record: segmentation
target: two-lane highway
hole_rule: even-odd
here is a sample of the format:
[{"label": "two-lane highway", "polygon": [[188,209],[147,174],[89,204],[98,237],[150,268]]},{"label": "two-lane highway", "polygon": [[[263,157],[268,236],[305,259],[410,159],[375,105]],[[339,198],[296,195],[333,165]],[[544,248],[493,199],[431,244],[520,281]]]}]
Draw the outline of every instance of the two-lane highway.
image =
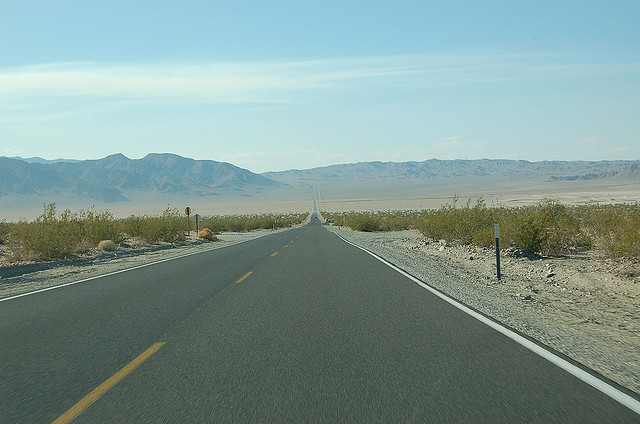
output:
[{"label": "two-lane highway", "polygon": [[78,422],[371,422],[528,422],[625,423],[640,422],[640,415],[453,306],[365,252],[350,245],[322,227],[315,212],[310,225],[236,245],[0,303],[0,423],[69,421]]}]

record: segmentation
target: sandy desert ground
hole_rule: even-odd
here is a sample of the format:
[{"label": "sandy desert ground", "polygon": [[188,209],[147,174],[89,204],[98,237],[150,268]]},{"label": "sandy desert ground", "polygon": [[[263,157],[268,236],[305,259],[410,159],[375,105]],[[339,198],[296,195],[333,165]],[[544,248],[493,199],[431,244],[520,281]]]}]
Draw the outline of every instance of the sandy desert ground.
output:
[{"label": "sandy desert ground", "polygon": [[391,210],[414,210],[430,208],[439,208],[442,204],[452,203],[454,195],[458,195],[461,201],[482,197],[488,205],[495,204],[502,204],[506,206],[516,206],[534,204],[545,198],[557,198],[563,203],[573,205],[582,204],[634,203],[640,200],[640,184],[603,184],[584,182],[554,182],[554,183],[530,181],[524,185],[500,187],[496,185],[489,187],[458,186],[454,184],[433,189],[433,194],[427,193],[412,196],[402,190],[398,191],[400,195],[382,198],[378,196],[354,198],[338,198],[327,196],[318,200],[319,210],[330,211]]}]

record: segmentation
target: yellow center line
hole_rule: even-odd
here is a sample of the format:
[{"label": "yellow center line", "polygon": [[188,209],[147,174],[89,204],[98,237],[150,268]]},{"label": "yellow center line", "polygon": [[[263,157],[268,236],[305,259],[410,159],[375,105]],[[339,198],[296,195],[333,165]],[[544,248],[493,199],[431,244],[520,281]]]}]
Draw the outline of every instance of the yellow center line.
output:
[{"label": "yellow center line", "polygon": [[278,251],[277,251],[270,256],[272,257],[278,254]]},{"label": "yellow center line", "polygon": [[248,277],[254,272],[252,271],[250,271],[238,280],[237,279],[236,284],[240,283]]},{"label": "yellow center line", "polygon": [[88,407],[97,400],[127,375],[130,373],[163,346],[166,342],[160,342],[153,345],[143,353],[103,383],[95,389],[70,409],[54,421],[52,424],[65,424],[70,422],[80,414]]},{"label": "yellow center line", "polygon": [[287,248],[290,246],[286,245],[283,247]]}]

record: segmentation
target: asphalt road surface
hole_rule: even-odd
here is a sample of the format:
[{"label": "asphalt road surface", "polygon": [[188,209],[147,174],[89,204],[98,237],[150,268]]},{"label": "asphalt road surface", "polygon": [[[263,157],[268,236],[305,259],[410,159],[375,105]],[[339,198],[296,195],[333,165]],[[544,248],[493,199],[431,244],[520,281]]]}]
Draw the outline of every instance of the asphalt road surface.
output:
[{"label": "asphalt road surface", "polygon": [[0,423],[73,423],[318,422],[539,423],[640,423],[637,413],[446,302],[372,256],[348,244],[321,226],[316,214],[309,225],[235,245],[36,294],[0,302]]}]

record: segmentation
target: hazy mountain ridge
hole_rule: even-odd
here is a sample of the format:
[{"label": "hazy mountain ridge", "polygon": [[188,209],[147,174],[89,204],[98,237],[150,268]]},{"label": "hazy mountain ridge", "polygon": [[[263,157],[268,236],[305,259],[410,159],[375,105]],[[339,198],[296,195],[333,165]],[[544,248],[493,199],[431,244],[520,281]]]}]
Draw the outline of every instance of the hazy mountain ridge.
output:
[{"label": "hazy mountain ridge", "polygon": [[[627,168],[638,165],[640,161],[548,161],[532,162],[521,160],[494,160],[490,159],[470,160],[445,160],[431,159],[420,162],[364,162],[315,168],[306,170],[294,170],[263,173],[268,178],[283,182],[291,182],[295,180],[311,182],[316,182],[322,180],[352,180],[413,179],[449,179],[459,177],[495,177],[518,178],[543,177],[550,178],[554,177],[559,179],[579,175],[604,175],[608,173],[612,176]],[[628,177],[632,178],[634,174],[629,172]]]},{"label": "hazy mountain ridge", "polygon": [[218,198],[291,199],[309,199],[318,188],[334,197],[362,197],[415,195],[421,190],[432,194],[437,191],[455,192],[484,190],[498,182],[503,186],[525,186],[531,182],[546,183],[596,180],[617,183],[640,183],[640,161],[551,161],[531,162],[520,160],[444,160],[432,159],[420,162],[365,162],[308,169],[256,174],[228,163],[205,160],[194,160],[171,154],[150,154],[141,159],[130,159],[120,153],[101,159],[75,162],[67,160],[47,163],[29,163],[23,160],[0,157],[0,196],[5,204],[40,204],[62,198],[75,199],[80,203],[103,203],[126,202],[131,199],[139,203],[146,201],[168,202],[180,198],[204,198],[214,195]]},{"label": "hazy mountain ridge", "polygon": [[592,173],[580,175],[562,176],[551,176],[549,181],[572,181],[581,180],[585,181],[594,180],[601,180],[606,179],[620,181],[636,181],[640,182],[640,164],[636,163],[619,170],[614,170],[598,173]]},{"label": "hazy mountain ridge", "polygon": [[272,187],[280,185],[265,177],[227,163],[211,161],[194,160],[171,154],[150,154],[141,159],[130,159],[120,153],[102,159],[74,162],[66,161],[47,163],[28,163],[22,160],[0,157],[0,195],[25,194],[47,194],[64,192],[105,203],[127,201],[127,192],[149,192],[212,195],[220,191],[241,190],[245,187]]},{"label": "hazy mountain ridge", "polygon": [[23,157],[17,156],[13,156],[15,157],[9,157],[9,159],[15,159],[30,163],[49,164],[63,162],[71,162],[73,163],[80,162],[80,160],[71,159],[57,158],[59,159],[50,160],[39,157],[21,158]]}]

